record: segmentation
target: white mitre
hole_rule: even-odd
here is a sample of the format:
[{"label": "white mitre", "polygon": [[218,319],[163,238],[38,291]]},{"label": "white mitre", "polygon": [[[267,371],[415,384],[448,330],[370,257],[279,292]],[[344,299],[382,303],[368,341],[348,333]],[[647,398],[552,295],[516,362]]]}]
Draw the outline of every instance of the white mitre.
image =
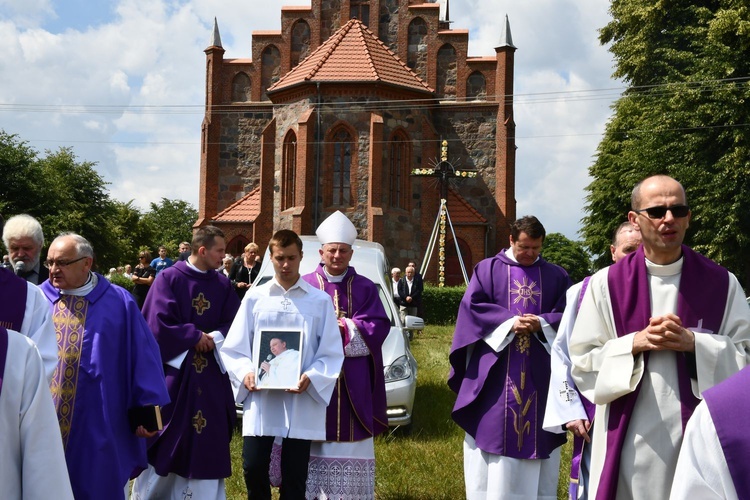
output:
[{"label": "white mitre", "polygon": [[353,245],[357,237],[357,229],[347,216],[340,211],[336,211],[324,220],[316,230],[316,234],[321,244],[336,243],[341,243]]}]

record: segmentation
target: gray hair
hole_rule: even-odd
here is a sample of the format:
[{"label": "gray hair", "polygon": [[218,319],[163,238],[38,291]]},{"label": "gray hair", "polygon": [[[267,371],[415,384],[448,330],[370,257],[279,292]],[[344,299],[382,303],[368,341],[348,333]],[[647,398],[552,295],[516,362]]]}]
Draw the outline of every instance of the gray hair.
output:
[{"label": "gray hair", "polygon": [[88,240],[78,234],[71,232],[64,232],[59,235],[52,243],[62,238],[68,237],[74,240],[77,255],[80,257],[87,257],[94,258],[94,251],[92,246]]},{"label": "gray hair", "polygon": [[44,237],[41,225],[35,218],[27,214],[21,214],[12,217],[7,220],[3,229],[3,241],[6,247],[9,248],[10,239],[16,239],[26,237],[30,237],[38,246],[40,251],[44,244]]},{"label": "gray hair", "polygon": [[391,269],[391,274],[397,273],[401,273],[401,269],[397,267],[395,267]]}]

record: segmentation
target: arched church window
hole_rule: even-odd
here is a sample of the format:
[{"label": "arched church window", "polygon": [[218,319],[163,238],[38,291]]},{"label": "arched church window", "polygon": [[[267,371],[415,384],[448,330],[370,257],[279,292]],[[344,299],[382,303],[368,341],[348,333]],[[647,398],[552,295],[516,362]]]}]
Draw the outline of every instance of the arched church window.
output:
[{"label": "arched church window", "polygon": [[426,81],[427,77],[427,48],[426,39],[428,30],[426,22],[419,17],[412,20],[409,25],[408,30],[407,65],[411,69],[421,78]]},{"label": "arched church window", "polygon": [[486,81],[484,76],[480,71],[475,71],[467,78],[466,92],[467,100],[486,100]]},{"label": "arched church window", "polygon": [[370,11],[369,0],[350,0],[350,18],[355,18],[355,17],[368,27],[369,25],[369,17]]},{"label": "arched church window", "polygon": [[390,205],[394,208],[408,210],[408,206],[410,191],[409,187],[410,185],[411,145],[408,137],[404,131],[400,130],[393,134],[389,144],[389,193]]},{"label": "arched church window", "polygon": [[261,87],[262,91],[261,100],[265,101],[269,100],[266,93],[267,89],[279,80],[280,76],[281,58],[279,49],[273,45],[268,45],[263,51],[261,57]]},{"label": "arched church window", "polygon": [[341,127],[334,132],[331,137],[331,148],[330,175],[328,184],[331,186],[330,198],[330,205],[337,206],[348,206],[352,205],[352,186],[351,179],[354,151],[354,143],[352,135],[347,128]]},{"label": "arched church window", "polygon": [[297,141],[295,132],[291,130],[286,135],[283,145],[282,160],[282,168],[281,191],[282,195],[281,200],[281,209],[284,210],[295,206],[296,176]]},{"label": "arched church window", "polygon": [[247,102],[251,100],[251,79],[246,73],[241,72],[234,76],[232,83],[232,102]]},{"label": "arched church window", "polygon": [[455,48],[451,44],[446,44],[439,49],[437,57],[437,87],[436,91],[439,98],[456,98],[457,61]]},{"label": "arched church window", "polygon": [[310,27],[308,23],[303,20],[299,20],[293,24],[291,32],[291,50],[290,57],[291,69],[296,66],[309,55],[310,47]]}]

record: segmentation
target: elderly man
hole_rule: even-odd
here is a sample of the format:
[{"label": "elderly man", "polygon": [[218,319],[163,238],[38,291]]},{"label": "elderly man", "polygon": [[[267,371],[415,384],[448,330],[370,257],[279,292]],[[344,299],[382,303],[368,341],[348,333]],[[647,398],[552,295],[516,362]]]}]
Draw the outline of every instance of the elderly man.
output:
[{"label": "elderly man", "polygon": [[[308,498],[339,498],[337,497],[370,499],[374,498],[374,437],[388,428],[382,355],[382,346],[390,330],[390,321],[381,302],[376,285],[349,266],[357,233],[355,226],[342,212],[336,211],[319,226],[316,233],[321,244],[320,254],[322,261],[316,271],[303,277],[305,281],[327,293],[331,297],[338,319],[342,345],[345,355],[341,374],[327,411],[326,442],[314,444],[311,451],[310,472],[308,479]],[[345,471],[339,465],[345,457],[362,476],[350,482],[344,482]],[[341,483],[347,483],[351,491],[341,491]]]},{"label": "elderly man", "polygon": [[[336,319],[328,296],[302,279],[299,270],[302,257],[302,242],[297,234],[290,230],[278,230],[269,242],[270,257],[274,270],[274,277],[263,285],[250,289],[243,300],[221,353],[232,379],[237,401],[243,405],[243,471],[249,498],[255,500],[271,500],[269,471],[275,438],[281,440],[276,452],[281,455],[274,476],[281,474],[281,498],[302,499],[305,495],[311,440],[323,440],[326,436],[326,409],[339,375],[343,358]],[[285,389],[265,389],[256,382],[256,369],[260,356],[260,343],[264,333],[274,334],[279,327],[300,332],[303,349],[301,355],[301,373],[293,386]],[[281,355],[282,341],[276,337],[270,341],[275,355]]]},{"label": "elderly man", "polygon": [[206,226],[197,230],[193,237],[191,257],[162,271],[154,281],[143,308],[143,314],[159,345],[171,402],[163,411],[165,429],[158,437],[150,442],[148,451],[149,467],[135,482],[134,491],[140,499],[174,498],[191,493],[192,497],[207,500],[224,498],[224,478],[231,476],[231,460],[229,446],[236,414],[230,381],[218,352],[239,306],[239,301],[228,280],[217,272],[225,255],[224,232],[213,226]]},{"label": "elderly man", "polygon": [[44,241],[42,227],[36,219],[26,214],[22,214],[9,218],[3,230],[3,241],[9,252],[10,262],[17,275],[34,284],[38,285],[46,281],[49,275],[48,270],[41,265],[40,256]]},{"label": "elderly man", "polygon": [[464,446],[464,470],[467,499],[528,498],[555,499],[560,456],[559,448],[565,441],[565,436],[543,431],[542,424],[550,377],[550,348],[565,306],[565,293],[571,283],[567,273],[560,267],[547,262],[539,256],[546,232],[536,217],[529,216],[516,220],[511,227],[510,248],[478,263],[460,306],[450,356],[451,370],[447,384],[458,396],[452,414],[454,421],[466,431]]},{"label": "elderly man", "polygon": [[633,188],[629,220],[641,233],[643,244],[637,251],[592,277],[582,303],[569,345],[573,378],[582,395],[597,405],[593,438],[590,489],[597,498],[668,498],[684,428],[702,392],[738,371],[747,364],[750,347],[750,312],[739,283],[728,271],[682,244],[691,216],[682,184],[670,177],[658,174],[642,181]]},{"label": "elderly man", "polygon": [[133,298],[126,290],[111,284],[99,274],[91,271],[94,255],[93,249],[86,238],[70,233],[59,236],[50,245],[46,265],[50,271],[50,279],[41,286],[52,310],[60,357],[50,386],[57,413],[73,493],[77,499],[123,498],[127,482],[147,466],[145,438],[154,434],[128,419],[129,410],[156,411],[154,407],[169,402],[157,345]]},{"label": "elderly man", "polygon": [[[550,390],[548,394],[543,426],[544,430],[556,433],[563,433],[569,430],[574,434],[574,439],[569,486],[569,498],[587,499],[588,495],[588,473],[590,462],[590,431],[595,409],[591,402],[581,397],[575,386],[570,373],[571,366],[568,345],[581,301],[591,277],[587,278],[573,286],[567,291],[566,298],[567,305],[561,320],[557,335],[552,345]],[[641,235],[629,221],[625,221],[615,230],[610,247],[611,257],[615,263],[626,255],[635,251],[641,243]]]},{"label": "elderly man", "polygon": [[423,285],[422,281],[415,278],[416,270],[414,266],[408,266],[405,271],[405,277],[401,278],[398,285],[398,290],[400,301],[400,315],[403,324],[407,315],[417,315],[421,304],[423,289]]}]

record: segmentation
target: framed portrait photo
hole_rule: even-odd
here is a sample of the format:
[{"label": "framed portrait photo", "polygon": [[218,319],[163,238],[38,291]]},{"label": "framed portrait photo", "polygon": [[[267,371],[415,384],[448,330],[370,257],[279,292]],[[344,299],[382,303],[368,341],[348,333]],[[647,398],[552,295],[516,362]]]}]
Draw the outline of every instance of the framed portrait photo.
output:
[{"label": "framed portrait photo", "polygon": [[286,328],[278,329],[264,329],[260,331],[258,336],[259,340],[255,345],[254,358],[256,362],[255,370],[256,376],[256,386],[260,389],[296,389],[301,375],[301,370],[303,343],[302,329]]}]

